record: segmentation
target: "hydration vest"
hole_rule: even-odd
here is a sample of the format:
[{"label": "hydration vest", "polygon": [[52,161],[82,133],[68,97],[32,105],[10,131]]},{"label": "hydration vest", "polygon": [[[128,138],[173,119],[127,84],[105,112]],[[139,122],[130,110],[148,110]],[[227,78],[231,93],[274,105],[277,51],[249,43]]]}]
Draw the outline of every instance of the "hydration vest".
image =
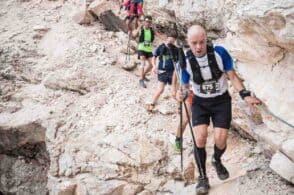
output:
[{"label": "hydration vest", "polygon": [[[207,50],[208,64],[212,75],[212,79],[210,80],[215,80],[215,81],[219,80],[223,73],[224,72],[220,70],[216,60],[213,44],[209,41],[208,43],[207,41]],[[196,59],[196,58],[191,50],[188,50],[186,54],[187,54],[187,57],[191,66],[191,68],[193,75],[193,80],[196,84],[200,85],[205,82],[201,74],[200,66]]]},{"label": "hydration vest", "polygon": [[[159,52],[159,59],[161,62],[158,68],[160,69],[158,70],[174,70],[174,63],[175,63],[179,60],[178,49],[175,45],[170,45],[168,48],[165,44],[161,44],[159,47],[160,51]],[[171,64],[169,65],[172,67],[167,67],[166,64],[166,60],[171,60]],[[167,59],[164,57],[168,56],[169,58]]]},{"label": "hydration vest", "polygon": [[[145,31],[143,27],[142,26],[141,32],[139,38],[139,43],[143,43],[145,40]],[[151,42],[150,40],[151,44],[154,40],[154,32],[152,28],[150,28],[151,34]]]}]

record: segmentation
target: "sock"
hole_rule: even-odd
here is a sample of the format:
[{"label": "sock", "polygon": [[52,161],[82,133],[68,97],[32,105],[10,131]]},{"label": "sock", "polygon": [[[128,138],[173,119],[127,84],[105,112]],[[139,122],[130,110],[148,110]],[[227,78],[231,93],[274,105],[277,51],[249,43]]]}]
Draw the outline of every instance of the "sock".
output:
[{"label": "sock", "polygon": [[[206,147],[202,148],[198,148],[197,146],[198,155],[197,155],[195,147],[194,150],[194,155],[197,166],[199,171],[200,177],[206,177],[206,160],[207,156],[205,148]],[[203,171],[203,172],[202,174],[201,167]]]},{"label": "sock", "polygon": [[215,144],[214,147],[214,155],[213,155],[215,160],[217,161],[221,161],[221,157],[224,153],[226,149],[226,147],[223,149],[219,149]]},{"label": "sock", "polygon": [[181,141],[181,137],[176,137],[175,141]]}]

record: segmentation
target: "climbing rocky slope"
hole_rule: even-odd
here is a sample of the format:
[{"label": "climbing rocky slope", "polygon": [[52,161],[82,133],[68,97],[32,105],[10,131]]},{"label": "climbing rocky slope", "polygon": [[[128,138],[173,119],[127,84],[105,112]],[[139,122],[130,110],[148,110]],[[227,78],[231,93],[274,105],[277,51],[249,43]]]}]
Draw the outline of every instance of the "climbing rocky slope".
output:
[{"label": "climbing rocky slope", "polygon": [[[147,90],[138,87],[138,69],[128,72],[122,69],[125,56],[121,51],[127,42],[127,35],[122,32],[107,31],[103,25],[94,17],[90,20],[91,25],[80,25],[76,23],[77,12],[86,9],[85,1],[9,0],[0,0],[0,101],[0,194],[91,194],[194,194],[197,174],[192,155],[192,143],[189,128],[184,135],[184,171],[180,172],[180,155],[175,153],[172,146],[176,126],[178,122],[176,103],[170,96],[169,88],[160,100],[154,114],[147,113],[145,107],[156,87],[156,76],[151,73]],[[236,60],[237,70],[245,80],[246,85],[267,104],[269,110],[289,123],[293,124],[293,65],[293,20],[293,3],[286,1],[282,4],[274,1],[222,1],[190,1],[146,1],[147,12],[158,11],[161,5],[170,10],[177,10],[176,17],[183,31],[185,26],[195,21],[205,24],[214,40],[227,46]],[[234,94],[234,127],[230,133],[227,151],[223,158],[231,174],[230,179],[224,182],[217,179],[216,174],[209,162],[213,147],[212,135],[208,140],[208,171],[212,188],[210,194],[268,194],[273,195],[294,193],[293,186],[293,128],[283,124],[261,109],[250,109]],[[167,18],[159,19],[155,17],[155,21],[165,27]],[[136,63],[136,56],[132,55],[132,60]],[[118,15],[116,7],[114,13]]]}]

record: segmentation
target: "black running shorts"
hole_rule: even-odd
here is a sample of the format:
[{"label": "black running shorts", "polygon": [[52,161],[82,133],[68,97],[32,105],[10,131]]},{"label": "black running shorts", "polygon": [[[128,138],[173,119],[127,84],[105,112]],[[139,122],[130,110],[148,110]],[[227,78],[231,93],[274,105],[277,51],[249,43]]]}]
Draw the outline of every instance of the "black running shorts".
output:
[{"label": "black running shorts", "polygon": [[171,72],[166,72],[168,71],[161,73],[158,74],[158,81],[162,82],[166,85],[167,84],[171,85],[172,83],[173,71]]},{"label": "black running shorts", "polygon": [[210,123],[210,119],[211,119],[214,127],[229,129],[230,127],[232,116],[232,111],[231,98],[228,92],[223,93],[225,94],[216,97],[210,98],[202,98],[195,95],[193,96],[192,107],[192,122],[193,126],[202,125],[200,124],[205,124],[209,125]]},{"label": "black running shorts", "polygon": [[140,56],[145,56],[146,59],[150,58],[154,57],[153,56],[152,52],[147,52],[138,50],[138,59],[140,59]]}]

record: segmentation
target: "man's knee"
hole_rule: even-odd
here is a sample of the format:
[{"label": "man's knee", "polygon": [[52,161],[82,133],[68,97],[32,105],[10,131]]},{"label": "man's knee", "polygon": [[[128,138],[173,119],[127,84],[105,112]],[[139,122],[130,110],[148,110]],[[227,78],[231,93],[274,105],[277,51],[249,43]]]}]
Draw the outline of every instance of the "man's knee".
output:
[{"label": "man's knee", "polygon": [[226,129],[220,128],[216,128],[215,131],[215,135],[214,135],[216,146],[217,144],[218,148],[224,148],[226,146],[226,142],[228,133],[228,130]]},{"label": "man's knee", "polygon": [[149,58],[145,61],[147,61],[148,68],[150,66],[151,68],[152,64],[151,58]]},{"label": "man's knee", "polygon": [[147,58],[143,55],[140,55],[140,60],[145,63],[146,59]]},{"label": "man's knee", "polygon": [[204,147],[206,144],[207,139],[208,135],[207,129],[207,125],[200,125],[196,127],[196,143],[198,147]]},{"label": "man's knee", "polygon": [[198,135],[196,138],[196,143],[198,147],[204,147],[206,145],[207,137],[203,136],[202,137]]},{"label": "man's knee", "polygon": [[215,139],[226,139],[228,133],[228,129],[219,128],[215,128]]},{"label": "man's knee", "polygon": [[162,94],[164,90],[164,86],[162,87],[163,86],[159,86],[157,92],[158,94]]}]

